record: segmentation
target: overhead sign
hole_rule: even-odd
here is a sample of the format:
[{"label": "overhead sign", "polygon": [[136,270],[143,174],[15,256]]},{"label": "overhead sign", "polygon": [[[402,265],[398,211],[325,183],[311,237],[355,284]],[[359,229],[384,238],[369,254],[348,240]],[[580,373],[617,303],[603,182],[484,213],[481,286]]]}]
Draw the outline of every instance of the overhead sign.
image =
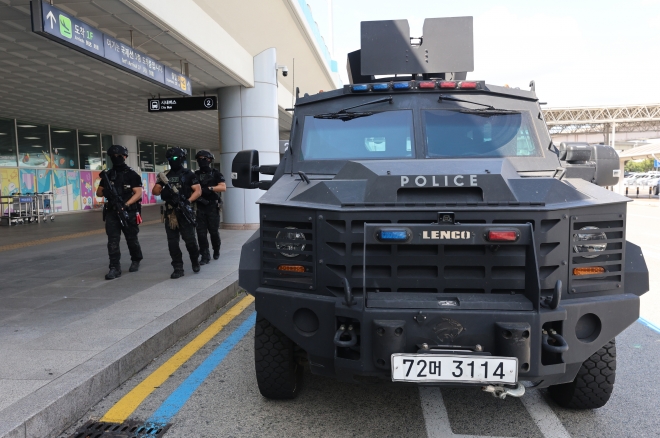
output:
[{"label": "overhead sign", "polygon": [[186,111],[209,110],[217,110],[217,96],[206,96],[204,97],[174,98],[150,99],[148,101],[148,112],[165,112]]},{"label": "overhead sign", "polygon": [[171,90],[188,96],[192,95],[192,86],[189,78],[173,69],[162,64],[143,53],[58,9],[43,1],[31,1],[32,23],[33,31],[52,40],[126,71],[132,73]]}]

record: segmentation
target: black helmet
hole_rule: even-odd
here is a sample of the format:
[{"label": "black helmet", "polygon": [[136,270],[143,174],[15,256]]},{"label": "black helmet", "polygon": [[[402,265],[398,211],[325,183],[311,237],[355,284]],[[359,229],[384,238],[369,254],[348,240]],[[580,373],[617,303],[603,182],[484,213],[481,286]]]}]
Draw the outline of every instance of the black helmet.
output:
[{"label": "black helmet", "polygon": [[128,149],[123,146],[119,145],[112,145],[107,151],[107,155],[120,155],[128,157]]},{"label": "black helmet", "polygon": [[166,153],[166,159],[170,160],[171,159],[175,157],[180,160],[184,160],[185,159],[187,154],[186,150],[178,147],[174,147],[169,149],[168,149]]},{"label": "black helmet", "polygon": [[195,159],[206,158],[210,160],[212,163],[214,160],[214,155],[208,151],[204,150],[199,150],[196,154]]}]

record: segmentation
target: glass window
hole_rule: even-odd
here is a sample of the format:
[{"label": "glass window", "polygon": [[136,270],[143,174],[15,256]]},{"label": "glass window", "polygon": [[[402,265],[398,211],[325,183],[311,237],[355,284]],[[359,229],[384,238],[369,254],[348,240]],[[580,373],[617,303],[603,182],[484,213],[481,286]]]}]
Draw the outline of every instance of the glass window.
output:
[{"label": "glass window", "polygon": [[349,120],[331,119],[318,119],[311,116],[305,116],[302,144],[302,153],[301,160],[328,160],[412,158],[414,154],[412,145],[413,141],[413,123],[412,111],[405,110],[382,112]]},{"label": "glass window", "polygon": [[108,169],[112,167],[111,161],[107,159],[107,155],[106,154],[107,150],[111,147],[113,143],[113,139],[112,135],[101,135],[102,157],[102,163],[103,169]]},{"label": "glass window", "polygon": [[190,153],[191,153],[189,160],[190,165],[189,168],[194,171],[197,170],[198,166],[195,158],[197,151],[196,149],[190,149]]},{"label": "glass window", "polygon": [[17,122],[18,152],[19,150],[19,166],[24,167],[49,167],[50,153],[48,127],[45,125],[38,125],[30,123],[21,122]]},{"label": "glass window", "polygon": [[101,149],[100,134],[88,133],[78,131],[78,141],[80,157],[80,163],[81,169],[90,170],[102,170]]},{"label": "glass window", "polygon": [[185,167],[189,169],[192,169],[192,165],[191,164],[194,160],[194,156],[191,156],[192,150],[189,148],[183,148],[186,152],[186,160],[184,164]]},{"label": "glass window", "polygon": [[52,154],[52,158],[55,168],[68,169],[78,169],[77,136],[76,130],[74,129],[51,127],[50,131],[51,135]]},{"label": "glass window", "polygon": [[139,141],[139,166],[142,171],[153,172],[155,168],[154,163],[154,143],[150,142]]},{"label": "glass window", "polygon": [[155,172],[163,172],[167,170],[168,164],[166,157],[167,145],[163,144],[155,144],[154,147]]},{"label": "glass window", "polygon": [[13,167],[17,166],[17,153],[14,120],[6,119],[0,119],[0,166],[9,166]]},{"label": "glass window", "polygon": [[510,157],[541,156],[541,149],[528,111],[510,113],[494,111],[490,113],[486,111],[481,112],[465,110],[427,110],[422,112],[423,116],[428,157]]}]

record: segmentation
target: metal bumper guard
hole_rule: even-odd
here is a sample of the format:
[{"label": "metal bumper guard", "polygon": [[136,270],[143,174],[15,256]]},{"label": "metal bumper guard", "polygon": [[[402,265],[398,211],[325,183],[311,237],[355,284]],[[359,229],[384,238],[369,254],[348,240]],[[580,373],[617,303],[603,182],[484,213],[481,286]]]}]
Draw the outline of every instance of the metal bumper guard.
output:
[{"label": "metal bumper guard", "polygon": [[[540,387],[571,381],[585,360],[636,320],[639,315],[639,296],[624,293],[566,300],[551,306],[542,306],[539,272],[531,224],[407,225],[365,224],[363,293],[354,295],[348,291],[346,297],[340,298],[262,288],[255,290],[257,312],[281,330],[309,354],[311,372],[353,381],[356,376],[390,377],[390,357],[392,353],[418,352],[424,344],[450,351],[454,349],[473,349],[478,345],[481,354],[517,357],[519,362],[519,380],[533,382]],[[378,292],[378,278],[369,278],[366,268],[371,261],[367,245],[392,245],[482,245],[493,246],[516,245],[525,247],[525,294],[482,294]],[[488,240],[488,232],[493,229],[517,231],[518,238],[511,242],[493,242]],[[384,228],[406,229],[405,241],[389,242],[382,238]]]}]

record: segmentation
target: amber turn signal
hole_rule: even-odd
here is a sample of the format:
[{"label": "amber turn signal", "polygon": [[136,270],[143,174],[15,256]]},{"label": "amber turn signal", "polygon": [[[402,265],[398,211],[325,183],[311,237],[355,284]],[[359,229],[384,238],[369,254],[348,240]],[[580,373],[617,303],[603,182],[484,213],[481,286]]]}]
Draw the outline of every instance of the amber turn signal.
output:
[{"label": "amber turn signal", "polygon": [[296,272],[303,273],[306,271],[305,270],[304,266],[298,265],[279,265],[277,269],[281,271]]},{"label": "amber turn signal", "polygon": [[574,268],[573,271],[573,275],[577,276],[582,275],[600,274],[605,273],[605,267],[592,266],[590,267],[582,267]]}]

